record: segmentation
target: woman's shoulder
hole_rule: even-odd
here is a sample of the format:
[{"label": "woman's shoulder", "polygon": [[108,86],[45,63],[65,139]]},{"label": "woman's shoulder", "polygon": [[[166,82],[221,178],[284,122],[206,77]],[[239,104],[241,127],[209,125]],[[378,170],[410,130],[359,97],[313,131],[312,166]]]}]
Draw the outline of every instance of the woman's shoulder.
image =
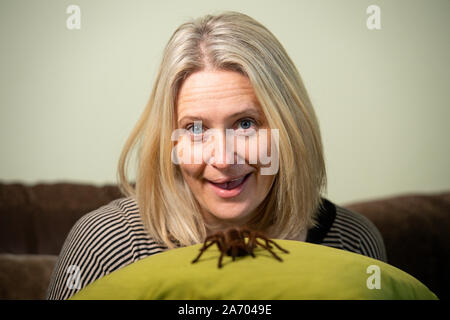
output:
[{"label": "woman's shoulder", "polygon": [[132,246],[135,242],[139,242],[142,248],[142,243],[155,244],[151,237],[147,233],[139,213],[138,204],[134,198],[129,197],[117,199],[90,212],[81,217],[73,226],[65,242],[72,243],[72,246],[78,246],[83,245],[88,249],[92,249],[111,245],[112,243],[117,244],[125,242]]},{"label": "woman's shoulder", "polygon": [[318,211],[317,216],[317,225],[313,229],[308,231],[309,232],[307,241],[325,245],[357,253],[383,261],[387,261],[386,252],[382,236],[374,224],[366,217],[358,213],[336,204],[324,198],[322,205]]},{"label": "woman's shoulder", "polygon": [[[140,259],[167,249],[164,245],[158,243],[149,236],[140,217],[138,206],[135,199],[129,197],[117,199],[103,206],[84,215],[74,224],[65,241],[53,273],[47,295],[51,299],[66,299],[90,283],[101,277]],[[73,275],[75,270],[78,279],[76,285],[70,286],[66,285]]]},{"label": "woman's shoulder", "polygon": [[134,246],[139,248],[133,251],[133,260],[139,260],[139,252],[145,249],[153,250],[154,249],[165,249],[166,247],[155,242],[153,238],[149,235],[145,228],[139,212],[137,201],[131,197],[117,199],[93,211],[88,213],[79,219],[73,227],[68,239],[70,241],[71,236],[92,244],[91,247],[95,243],[96,247],[103,246],[110,246],[113,242],[116,246],[121,243],[128,243],[130,248]]},{"label": "woman's shoulder", "polygon": [[135,225],[140,226],[142,223],[139,215],[139,211],[137,203],[135,199],[130,197],[126,198],[121,198],[114,200],[109,203],[98,208],[84,215],[76,222],[72,228],[71,233],[78,233],[81,231],[88,231],[104,230],[106,226],[114,226],[119,224],[126,225]]},{"label": "woman's shoulder", "polygon": [[375,225],[366,217],[361,214],[340,206],[336,205],[336,215],[335,222],[333,225],[333,230],[338,230],[347,247],[353,247],[362,254],[383,261],[387,262],[387,257],[384,242],[381,234]]}]

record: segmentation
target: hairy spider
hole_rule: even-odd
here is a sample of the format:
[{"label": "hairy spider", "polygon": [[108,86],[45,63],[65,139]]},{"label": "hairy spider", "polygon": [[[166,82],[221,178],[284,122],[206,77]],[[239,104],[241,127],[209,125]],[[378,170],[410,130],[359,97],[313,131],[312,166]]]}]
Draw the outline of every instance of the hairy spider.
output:
[{"label": "hairy spider", "polygon": [[[271,244],[275,245],[278,249],[288,254],[288,251],[282,248],[273,241],[269,239],[262,233],[244,227],[242,228],[229,228],[223,231],[220,231],[206,238],[198,256],[191,262],[193,263],[197,262],[203,253],[214,244],[217,244],[218,248],[221,253],[218,263],[218,268],[222,268],[222,261],[224,254],[231,256],[234,262],[236,256],[244,256],[249,254],[253,257],[255,257],[253,251],[258,245],[267,250],[278,260],[281,262],[282,260],[274,251],[273,253]],[[258,239],[262,239],[265,243],[260,242]],[[247,237],[249,241],[245,241]]]}]

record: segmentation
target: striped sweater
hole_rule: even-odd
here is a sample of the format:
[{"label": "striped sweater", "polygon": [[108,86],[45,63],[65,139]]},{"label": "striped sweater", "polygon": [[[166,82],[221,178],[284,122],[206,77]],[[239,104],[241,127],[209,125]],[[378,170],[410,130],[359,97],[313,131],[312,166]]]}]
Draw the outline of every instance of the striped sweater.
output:
[{"label": "striped sweater", "polygon": [[[137,203],[133,198],[120,198],[89,213],[80,218],[72,228],[64,244],[53,272],[47,294],[47,299],[67,299],[87,285],[104,276],[127,265],[154,254],[167,250],[166,246],[155,241],[148,235],[139,214]],[[336,205],[325,199],[319,211],[317,217],[317,226],[308,230],[306,242],[324,245],[368,256],[386,262],[386,254],[382,237],[374,225],[366,218],[358,214]]]}]

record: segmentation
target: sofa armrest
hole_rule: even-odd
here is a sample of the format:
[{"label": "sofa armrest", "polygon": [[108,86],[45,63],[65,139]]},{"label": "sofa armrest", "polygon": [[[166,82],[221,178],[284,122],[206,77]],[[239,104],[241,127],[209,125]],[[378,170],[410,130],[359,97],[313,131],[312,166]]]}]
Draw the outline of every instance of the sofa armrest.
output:
[{"label": "sofa armrest", "polygon": [[51,275],[57,259],[57,255],[41,255],[19,254],[0,254],[0,300],[7,299],[45,299],[46,292],[48,287]]},{"label": "sofa armrest", "polygon": [[362,214],[371,220],[379,230],[383,237],[387,253],[388,263],[408,272],[426,285],[442,299],[450,299],[450,278],[449,274],[450,264],[448,257],[450,250],[450,192],[436,194],[410,194],[348,204],[344,207]]}]

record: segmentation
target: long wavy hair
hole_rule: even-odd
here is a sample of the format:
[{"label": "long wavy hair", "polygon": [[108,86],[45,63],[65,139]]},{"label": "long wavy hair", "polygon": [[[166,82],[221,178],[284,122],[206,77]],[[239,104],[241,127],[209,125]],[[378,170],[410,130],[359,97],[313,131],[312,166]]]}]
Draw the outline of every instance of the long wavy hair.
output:
[{"label": "long wavy hair", "polygon": [[[295,237],[303,230],[314,225],[316,212],[321,203],[321,194],[326,187],[326,175],[323,151],[318,121],[299,73],[283,47],[273,34],[260,23],[245,14],[227,11],[216,15],[207,15],[187,22],[178,27],[171,37],[164,50],[161,64],[147,105],[125,144],[119,160],[118,171],[118,181],[121,191],[127,196],[135,198],[138,204],[140,214],[150,236],[171,248],[180,245],[189,245],[202,242],[206,236],[205,224],[197,201],[181,174],[180,167],[171,161],[171,154],[174,143],[171,139],[171,134],[176,128],[176,106],[178,93],[182,83],[192,73],[207,69],[235,71],[247,76],[253,87],[270,127],[279,129],[279,168],[271,189],[263,203],[264,208],[258,217],[250,223],[253,228],[266,232],[273,238],[287,239]],[[137,168],[134,185],[128,177],[128,168],[133,151],[136,151]]]}]

